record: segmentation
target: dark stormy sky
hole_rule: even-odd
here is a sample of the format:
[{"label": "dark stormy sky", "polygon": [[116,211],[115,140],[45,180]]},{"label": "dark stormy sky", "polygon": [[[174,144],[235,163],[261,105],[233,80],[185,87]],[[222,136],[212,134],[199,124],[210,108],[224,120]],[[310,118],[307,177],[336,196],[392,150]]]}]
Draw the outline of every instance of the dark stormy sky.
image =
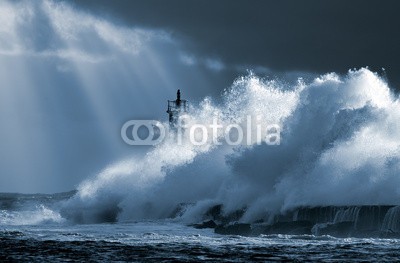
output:
[{"label": "dark stormy sky", "polygon": [[207,1],[191,0],[187,1],[179,0],[148,0],[144,1],[132,0],[109,1],[105,0],[79,0],[74,3],[85,9],[114,17],[124,23],[152,28],[160,28],[168,31],[184,42],[183,48],[193,53],[217,57],[228,66],[224,73],[228,80],[236,75],[234,71],[243,67],[255,68],[259,66],[278,73],[292,71],[323,73],[332,71],[345,73],[348,69],[368,66],[373,70],[381,73],[384,68],[392,88],[400,88],[400,35],[398,31],[400,27],[400,2],[395,0],[380,1],[362,0],[342,0],[330,1],[310,0],[304,1],[232,0]]}]

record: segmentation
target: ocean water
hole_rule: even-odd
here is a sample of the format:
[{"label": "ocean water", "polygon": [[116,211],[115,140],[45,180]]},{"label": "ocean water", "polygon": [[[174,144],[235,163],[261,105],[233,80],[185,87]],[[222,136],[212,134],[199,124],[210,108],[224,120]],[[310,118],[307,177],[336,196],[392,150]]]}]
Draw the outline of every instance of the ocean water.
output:
[{"label": "ocean water", "polygon": [[307,235],[262,235],[251,237],[215,234],[213,229],[197,229],[189,226],[177,219],[171,219],[128,221],[112,223],[86,224],[78,224],[70,222],[61,216],[58,210],[62,205],[74,192],[55,195],[34,195],[0,194],[0,261],[29,262],[84,261],[94,262],[98,261],[109,262],[113,261],[158,262],[193,262],[204,261],[215,262],[286,261],[290,262],[303,261],[334,262],[385,261],[392,262],[400,260],[400,239],[357,238],[337,238],[326,235],[319,236]]},{"label": "ocean water", "polygon": [[308,261],[331,262],[387,261],[392,262],[400,260],[399,239],[366,239],[348,238],[344,239],[327,236],[317,236],[305,235],[301,236],[289,235],[273,235],[253,237],[225,236],[215,234],[209,229],[196,229],[183,225],[163,220],[161,221],[133,222],[127,223],[78,225],[56,224],[28,225],[24,226],[4,225],[0,226],[0,259],[30,262],[36,262],[60,260],[84,261],[111,261],[182,262],[211,261],[234,262],[263,261]]}]

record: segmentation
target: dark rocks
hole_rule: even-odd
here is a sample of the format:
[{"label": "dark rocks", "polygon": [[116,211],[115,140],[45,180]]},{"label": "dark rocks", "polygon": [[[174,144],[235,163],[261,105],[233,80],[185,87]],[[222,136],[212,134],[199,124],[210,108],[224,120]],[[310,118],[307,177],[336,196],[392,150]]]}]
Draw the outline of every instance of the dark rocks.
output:
[{"label": "dark rocks", "polygon": [[213,220],[209,220],[199,224],[195,224],[191,225],[193,227],[199,229],[212,228],[216,228],[217,226],[217,225]]},{"label": "dark rocks", "polygon": [[238,221],[243,215],[246,210],[245,208],[234,211],[230,213],[224,214],[223,211],[223,206],[220,204],[212,207],[205,213],[205,217],[213,220],[222,224],[229,224],[227,223]]},{"label": "dark rocks", "polygon": [[394,238],[399,239],[400,237],[400,232],[396,232],[388,230],[389,231],[382,231],[379,233],[379,237],[382,238]]},{"label": "dark rocks", "polygon": [[356,222],[355,227],[357,230],[366,231],[372,231],[376,230],[381,229],[385,216],[390,208],[394,207],[392,206],[379,206],[375,205],[377,206],[362,206],[360,210],[358,215],[358,219]]},{"label": "dark rocks", "polygon": [[301,207],[278,214],[267,214],[261,219],[251,224],[243,223],[236,223],[242,221],[242,217],[246,210],[245,208],[229,213],[223,212],[223,205],[216,205],[209,208],[204,215],[204,222],[192,226],[198,228],[215,228],[215,233],[229,235],[256,236],[263,234],[266,235],[283,234],[290,235],[328,235],[336,237],[359,237],[364,238],[371,237],[394,238],[400,238],[400,206],[388,205],[338,206]]},{"label": "dark rocks", "polygon": [[214,219],[214,220],[218,220],[222,218],[222,205],[220,204],[218,205],[212,206],[212,207],[208,209],[208,210],[205,214],[206,217],[210,217]]},{"label": "dark rocks", "polygon": [[238,223],[233,223],[235,224],[225,225],[226,226],[221,225],[216,227],[215,229],[215,233],[219,234],[228,235],[234,235],[249,236],[251,233],[251,226],[250,224]]},{"label": "dark rocks", "polygon": [[311,230],[314,225],[312,222],[308,221],[293,221],[291,222],[279,222],[272,225],[268,227],[264,230],[263,234],[285,234],[296,235],[311,234]]}]

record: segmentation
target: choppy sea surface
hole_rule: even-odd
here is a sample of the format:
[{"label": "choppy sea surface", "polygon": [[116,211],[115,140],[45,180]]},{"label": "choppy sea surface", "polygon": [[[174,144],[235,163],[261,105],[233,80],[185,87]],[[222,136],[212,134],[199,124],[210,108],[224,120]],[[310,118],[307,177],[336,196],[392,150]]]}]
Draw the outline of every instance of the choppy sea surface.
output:
[{"label": "choppy sea surface", "polygon": [[51,195],[0,194],[0,262],[72,262],[76,261],[101,262],[195,262],[203,261],[240,262],[260,261],[264,262],[279,261],[294,262],[298,261],[337,262],[383,261],[394,262],[400,260],[400,239],[336,238],[329,236],[297,235],[262,235],[254,237],[245,237],[233,235],[223,235],[215,234],[213,229],[196,229],[171,219],[165,220],[130,222],[121,222],[110,224],[73,224],[62,217],[57,211],[61,201],[69,198],[74,192]]},{"label": "choppy sea surface", "polygon": [[192,262],[205,261],[238,262],[261,261],[307,261],[330,262],[388,261],[392,262],[400,260],[399,239],[365,239],[349,238],[343,239],[326,236],[307,236],[274,235],[253,237],[225,236],[214,234],[212,229],[195,229],[181,224],[165,221],[130,222],[111,224],[75,225],[52,223],[37,225],[27,225],[23,226],[5,225],[0,225],[0,261],[32,262],[55,261],[133,261],[160,262]]}]

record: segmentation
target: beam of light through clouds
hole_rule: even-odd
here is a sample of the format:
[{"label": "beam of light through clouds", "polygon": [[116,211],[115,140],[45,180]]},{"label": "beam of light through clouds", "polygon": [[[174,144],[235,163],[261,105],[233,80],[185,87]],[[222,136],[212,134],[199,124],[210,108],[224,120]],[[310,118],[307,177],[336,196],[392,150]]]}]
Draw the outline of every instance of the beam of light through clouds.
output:
[{"label": "beam of light through clouds", "polygon": [[146,148],[133,148],[123,144],[119,135],[121,124],[130,119],[165,119],[165,100],[173,98],[177,88],[185,89],[185,97],[205,96],[212,90],[211,83],[203,76],[212,70],[202,66],[188,66],[181,61],[180,43],[164,31],[124,26],[72,7],[67,3],[44,0],[40,1],[1,1],[0,6],[0,119],[0,192],[55,192],[73,189],[80,181],[95,174],[106,165],[122,157],[146,151]]}]

